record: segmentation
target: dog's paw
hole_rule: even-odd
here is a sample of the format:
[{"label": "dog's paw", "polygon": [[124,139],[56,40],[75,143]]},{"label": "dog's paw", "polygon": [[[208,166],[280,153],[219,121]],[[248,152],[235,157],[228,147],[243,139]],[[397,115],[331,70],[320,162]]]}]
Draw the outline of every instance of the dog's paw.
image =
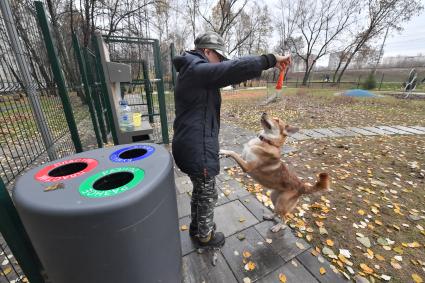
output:
[{"label": "dog's paw", "polygon": [[226,150],[220,150],[219,153],[220,156],[223,157],[229,157],[232,153],[232,151]]},{"label": "dog's paw", "polygon": [[270,228],[270,230],[274,233],[276,233],[287,228],[287,225],[283,223],[279,223],[275,225]]},{"label": "dog's paw", "polygon": [[263,220],[271,221],[274,220],[275,216],[272,214],[263,214]]}]

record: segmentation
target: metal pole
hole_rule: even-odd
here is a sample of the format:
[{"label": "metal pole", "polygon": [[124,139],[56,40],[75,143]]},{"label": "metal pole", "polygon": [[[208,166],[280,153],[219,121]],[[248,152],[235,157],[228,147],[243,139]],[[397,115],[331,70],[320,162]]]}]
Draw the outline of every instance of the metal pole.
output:
[{"label": "metal pole", "polygon": [[169,144],[168,125],[167,120],[166,105],[164,89],[164,85],[161,66],[160,59],[160,52],[159,41],[155,39],[154,44],[154,56],[155,70],[156,78],[160,80],[158,82],[157,80],[158,98],[160,113],[161,129],[163,141],[164,144]]},{"label": "metal pole", "polygon": [[384,77],[384,73],[383,72],[380,83],[379,90],[381,90],[382,85]]},{"label": "metal pole", "polygon": [[32,283],[44,283],[45,281],[41,273],[42,269],[42,266],[28,238],[8,192],[2,180],[0,178],[0,231],[6,242],[27,278]]},{"label": "metal pole", "polygon": [[154,115],[153,103],[152,94],[152,90],[149,75],[149,73],[146,62],[144,59],[142,62],[142,69],[144,81],[145,89],[146,94],[148,111],[149,117],[149,121],[150,123],[154,123],[154,119],[153,115]]},{"label": "metal pole", "polygon": [[98,124],[96,120],[95,111],[93,106],[93,102],[89,84],[87,77],[85,65],[84,65],[79,44],[78,39],[75,33],[76,32],[72,32],[72,36],[73,46],[77,59],[80,71],[80,75],[83,83],[84,89],[86,96],[87,103],[89,107],[89,110],[96,138],[98,144],[98,148],[102,148],[103,146],[102,140],[100,135],[99,130]]},{"label": "metal pole", "polygon": [[172,79],[173,89],[175,88],[176,78],[176,71],[172,61],[175,56],[175,50],[174,43],[172,43],[170,44],[171,58],[171,67]]},{"label": "metal pole", "polygon": [[50,31],[48,22],[43,3],[39,1],[34,1],[37,13],[38,22],[42,31],[47,50],[55,81],[58,87],[58,92],[62,102],[64,109],[64,113],[70,130],[71,136],[76,152],[78,153],[83,151],[77,128],[72,110],[68,96],[65,81],[63,77],[62,71],[58,57],[55,50],[52,38]]},{"label": "metal pole", "polygon": [[48,155],[50,160],[52,161],[58,158],[56,152],[52,136],[45,117],[41,107],[41,104],[37,96],[36,91],[35,83],[32,83],[33,80],[29,68],[29,64],[24,55],[24,51],[19,38],[9,4],[9,0],[0,0],[0,6],[6,28],[12,47],[21,75],[21,79],[22,81],[29,99],[31,108],[36,118],[36,123]]}]

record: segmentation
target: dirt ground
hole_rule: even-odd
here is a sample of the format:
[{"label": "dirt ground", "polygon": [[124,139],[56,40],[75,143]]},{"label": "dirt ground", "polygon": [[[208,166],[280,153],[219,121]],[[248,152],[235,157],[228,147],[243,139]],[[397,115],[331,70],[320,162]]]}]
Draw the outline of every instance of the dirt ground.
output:
[{"label": "dirt ground", "polygon": [[[327,172],[332,176],[332,186],[331,191],[318,195],[311,195],[303,197],[288,223],[296,232],[298,237],[302,237],[337,266],[342,271],[352,278],[356,275],[360,275],[372,282],[388,281],[393,282],[421,282],[425,277],[425,137],[417,135],[411,136],[392,136],[364,137],[311,140],[292,143],[298,151],[283,158],[290,168],[306,181],[314,183],[316,173]],[[312,94],[304,93],[289,96],[286,101],[286,111],[281,111],[282,103],[276,103],[266,107],[255,106],[255,102],[263,99],[264,92],[259,91],[249,95],[235,94],[224,97],[224,116],[227,121],[252,130],[258,130],[258,114],[264,110],[303,128],[387,125],[424,125],[425,109],[423,102],[417,101],[401,101],[394,98],[374,99],[347,99],[330,96],[325,93]],[[234,175],[259,199],[267,205],[269,192],[240,171],[238,167],[229,168],[228,173]]]}]

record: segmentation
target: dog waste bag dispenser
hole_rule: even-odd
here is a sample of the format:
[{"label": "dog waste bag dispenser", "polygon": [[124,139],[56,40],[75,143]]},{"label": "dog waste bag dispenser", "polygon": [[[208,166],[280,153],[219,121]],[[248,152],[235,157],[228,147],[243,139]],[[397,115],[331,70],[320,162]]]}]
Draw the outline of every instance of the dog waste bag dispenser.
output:
[{"label": "dog waste bag dispenser", "polygon": [[89,151],[49,163],[28,172],[18,179],[13,195],[14,201],[25,228],[51,282],[58,283],[178,282],[181,277],[181,250],[179,234],[176,195],[172,160],[169,152],[161,146],[150,144],[133,144]]},{"label": "dog waste bag dispenser", "polygon": [[141,114],[137,113],[133,114],[131,110],[132,106],[130,102],[135,100],[139,101],[141,94],[129,94],[125,95],[121,93],[122,83],[129,83],[132,81],[131,76],[131,67],[127,64],[115,62],[111,62],[108,48],[101,35],[97,33],[96,38],[99,48],[99,54],[103,73],[105,78],[108,97],[112,109],[112,115],[118,141],[119,144],[125,144],[144,141],[144,142],[148,142],[152,140],[151,136],[153,132],[151,125],[145,120],[141,120]]}]

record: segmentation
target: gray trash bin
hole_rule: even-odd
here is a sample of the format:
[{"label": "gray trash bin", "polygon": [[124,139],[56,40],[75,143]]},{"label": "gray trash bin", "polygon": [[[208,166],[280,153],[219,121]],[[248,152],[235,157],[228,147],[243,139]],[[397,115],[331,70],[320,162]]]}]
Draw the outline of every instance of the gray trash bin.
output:
[{"label": "gray trash bin", "polygon": [[106,283],[181,282],[181,251],[179,235],[177,207],[172,158],[169,152],[160,146],[152,144],[133,144],[85,152],[55,161],[30,171],[18,179],[13,195],[14,201],[25,228],[42,263],[52,283]]}]

